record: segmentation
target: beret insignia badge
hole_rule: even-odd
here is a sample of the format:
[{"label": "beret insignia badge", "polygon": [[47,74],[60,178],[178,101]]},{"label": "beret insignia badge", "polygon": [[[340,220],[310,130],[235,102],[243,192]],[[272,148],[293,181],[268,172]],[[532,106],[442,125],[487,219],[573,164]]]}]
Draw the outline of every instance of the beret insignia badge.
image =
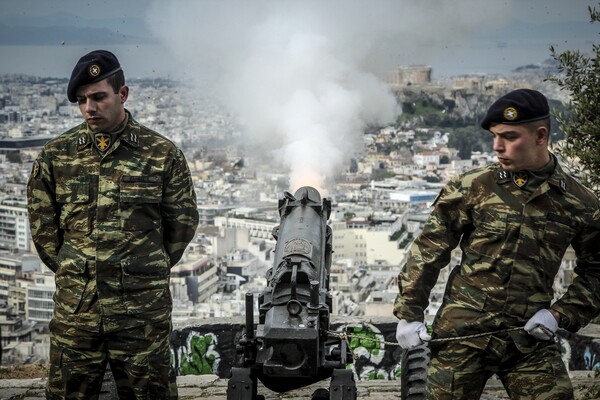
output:
[{"label": "beret insignia badge", "polygon": [[503,112],[503,116],[506,120],[511,121],[513,121],[517,119],[518,115],[517,110],[513,107],[507,107]]},{"label": "beret insignia badge", "polygon": [[91,77],[96,77],[100,75],[101,73],[101,69],[99,65],[97,64],[93,64],[89,67],[88,72]]}]

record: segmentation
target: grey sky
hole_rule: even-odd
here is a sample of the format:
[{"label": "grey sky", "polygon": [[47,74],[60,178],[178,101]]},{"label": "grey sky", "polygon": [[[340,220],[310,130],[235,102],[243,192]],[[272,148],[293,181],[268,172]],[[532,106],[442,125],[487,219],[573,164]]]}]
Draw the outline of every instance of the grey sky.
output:
[{"label": "grey sky", "polygon": [[[145,12],[154,1],[150,0],[104,0],[92,1],[70,0],[1,0],[1,4],[4,15],[27,15],[31,17],[41,17],[51,15],[55,13],[71,13],[87,19],[99,19],[121,17],[143,16]],[[597,6],[597,2],[585,0],[525,0],[513,1],[491,0],[480,0],[474,3],[476,7],[485,8],[492,4],[501,4],[511,9],[510,15],[513,20],[529,22],[534,21],[540,23],[562,21],[588,21],[587,5]],[[434,0],[426,2],[433,6],[443,3],[443,0]],[[366,2],[372,7],[377,7],[377,1],[373,2]],[[195,3],[206,3],[206,0],[199,0]],[[178,0],[172,0],[171,3],[177,3]],[[232,2],[224,0],[223,3]]]},{"label": "grey sky", "polygon": [[[207,72],[224,58],[237,56],[226,49],[244,50],[249,35],[272,15],[288,24],[296,24],[297,14],[322,14],[323,19],[329,18],[330,27],[323,27],[334,40],[346,37],[345,31],[372,43],[357,43],[371,48],[370,52],[363,54],[366,63],[377,64],[382,71],[399,64],[431,64],[434,69],[434,76],[467,73],[507,72],[520,65],[543,62],[549,55],[548,46],[553,43],[560,49],[580,48],[589,51],[592,42],[597,42],[600,24],[589,24],[588,5],[598,6],[598,2],[582,0],[432,0],[428,1],[408,0],[283,1],[189,0],[154,1],[148,0],[102,0],[92,1],[70,0],[1,0],[0,26],[1,42],[0,72],[20,72],[53,76],[68,76],[73,64],[82,53],[97,48],[115,49],[132,76],[193,76]],[[37,32],[38,38],[26,38],[29,26],[51,29]],[[204,57],[189,57],[189,49],[193,49]]]}]

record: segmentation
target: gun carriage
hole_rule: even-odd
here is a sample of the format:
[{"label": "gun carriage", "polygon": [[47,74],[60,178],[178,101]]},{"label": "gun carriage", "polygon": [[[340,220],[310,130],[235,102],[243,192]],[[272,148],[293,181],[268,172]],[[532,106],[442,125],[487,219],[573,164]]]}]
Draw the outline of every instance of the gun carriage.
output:
[{"label": "gun carriage", "polygon": [[352,361],[346,341],[329,332],[331,306],[329,283],[332,249],[332,232],[327,223],[331,210],[331,201],[322,197],[314,187],[306,186],[297,190],[294,195],[287,192],[279,202],[280,225],[274,228],[272,233],[277,242],[274,253],[273,267],[267,271],[267,286],[258,297],[258,325],[254,324],[254,297],[252,293],[246,293],[246,321],[244,333],[238,345],[238,352],[242,357],[242,366],[232,368],[227,391],[227,400],[252,400],[265,399],[256,392],[258,379],[266,387],[276,392],[286,392],[310,385],[331,377],[329,389],[317,389],[313,394],[313,399],[356,400],[356,387],[352,370],[345,367]]}]

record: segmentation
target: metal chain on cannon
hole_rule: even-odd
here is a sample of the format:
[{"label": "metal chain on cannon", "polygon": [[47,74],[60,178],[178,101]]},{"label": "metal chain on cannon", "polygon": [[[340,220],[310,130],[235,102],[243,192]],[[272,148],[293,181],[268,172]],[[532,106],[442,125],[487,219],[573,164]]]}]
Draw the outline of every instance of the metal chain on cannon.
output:
[{"label": "metal chain on cannon", "polygon": [[[523,327],[514,327],[501,330],[461,336],[445,338],[441,338],[433,339],[429,340],[428,343],[439,343],[459,340],[463,340],[481,337],[514,331],[523,330]],[[387,345],[396,346],[400,345],[396,342],[391,342],[358,335],[349,334],[345,332],[327,331],[326,333],[333,336],[343,339],[349,344],[349,339],[355,338],[357,339],[375,342],[379,342]],[[357,357],[353,355],[356,358]]]}]

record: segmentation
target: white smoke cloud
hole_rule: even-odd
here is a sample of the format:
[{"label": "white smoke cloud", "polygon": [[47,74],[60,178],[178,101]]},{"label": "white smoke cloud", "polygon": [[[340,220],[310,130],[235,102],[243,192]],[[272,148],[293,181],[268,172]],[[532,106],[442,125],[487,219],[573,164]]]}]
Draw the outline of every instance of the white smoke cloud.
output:
[{"label": "white smoke cloud", "polygon": [[257,145],[262,144],[265,152],[289,171],[291,190],[307,184],[324,189],[347,163],[357,147],[364,127],[368,124],[383,124],[393,121],[398,113],[397,104],[382,76],[400,63],[410,63],[415,54],[434,52],[455,39],[459,41],[483,22],[490,24],[490,14],[498,19],[506,5],[500,8],[490,1],[470,0],[422,2],[401,0],[359,1],[202,1],[181,0],[155,3],[147,14],[155,33],[177,56],[173,64],[191,78],[199,76],[214,82],[222,99],[244,125],[247,138]]}]

